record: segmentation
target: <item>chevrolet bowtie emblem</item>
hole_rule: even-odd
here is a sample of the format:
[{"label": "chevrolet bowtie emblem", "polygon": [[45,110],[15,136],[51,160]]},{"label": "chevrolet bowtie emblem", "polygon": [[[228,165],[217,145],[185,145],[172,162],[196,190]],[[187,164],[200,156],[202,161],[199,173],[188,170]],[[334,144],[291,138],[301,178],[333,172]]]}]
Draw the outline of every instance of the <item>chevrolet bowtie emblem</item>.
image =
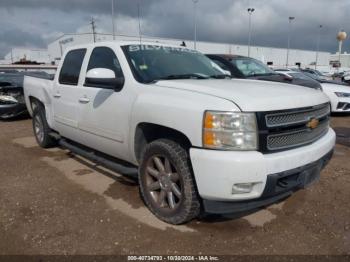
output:
[{"label": "chevrolet bowtie emblem", "polygon": [[317,119],[311,119],[307,124],[306,126],[311,129],[313,129],[317,128],[319,124],[319,120]]}]

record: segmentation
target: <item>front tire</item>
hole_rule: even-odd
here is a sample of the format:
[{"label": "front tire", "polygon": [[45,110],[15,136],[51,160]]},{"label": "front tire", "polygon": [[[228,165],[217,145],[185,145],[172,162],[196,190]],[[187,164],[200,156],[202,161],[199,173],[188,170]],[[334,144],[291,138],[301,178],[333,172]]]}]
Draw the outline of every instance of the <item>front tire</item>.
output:
[{"label": "front tire", "polygon": [[191,169],[192,170],[187,150],[186,150],[179,144],[173,141],[165,139],[159,139],[147,145],[143,153],[139,173],[140,190],[142,198],[149,209],[154,214],[160,219],[171,224],[182,224],[196,218],[200,213],[200,202]]},{"label": "front tire", "polygon": [[45,114],[45,109],[40,105],[33,110],[33,119],[32,124],[33,122],[33,127],[34,135],[38,144],[43,148],[49,148],[54,146],[58,143],[57,142],[50,134],[52,131],[49,126],[47,122]]}]

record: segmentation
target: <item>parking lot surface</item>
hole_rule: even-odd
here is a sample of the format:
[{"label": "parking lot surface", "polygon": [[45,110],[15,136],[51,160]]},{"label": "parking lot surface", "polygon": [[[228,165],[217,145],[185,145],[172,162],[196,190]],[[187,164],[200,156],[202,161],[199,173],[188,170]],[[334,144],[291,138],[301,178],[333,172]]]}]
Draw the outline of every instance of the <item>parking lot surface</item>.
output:
[{"label": "parking lot surface", "polygon": [[147,209],[140,198],[136,182],[97,165],[68,151],[57,148],[45,150],[38,147],[33,137],[30,119],[20,119],[0,123],[0,254],[41,254],[45,255],[60,254],[138,254],[147,255],[164,254],[180,255],[189,254],[196,255],[209,254],[213,255],[272,254],[292,255],[297,254],[350,254],[350,116],[333,116],[332,125],[337,133],[337,144],[334,157],[322,174],[319,182],[309,188],[298,192],[284,201],[253,213],[238,217],[228,217],[214,216],[192,221],[189,225],[171,226],[156,219]]}]

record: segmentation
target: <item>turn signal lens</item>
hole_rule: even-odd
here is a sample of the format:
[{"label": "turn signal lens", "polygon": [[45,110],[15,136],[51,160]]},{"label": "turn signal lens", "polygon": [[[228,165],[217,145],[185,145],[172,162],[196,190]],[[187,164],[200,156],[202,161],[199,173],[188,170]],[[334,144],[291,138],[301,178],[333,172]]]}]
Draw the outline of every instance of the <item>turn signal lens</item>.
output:
[{"label": "turn signal lens", "polygon": [[215,119],[214,115],[209,112],[208,111],[205,115],[204,128],[208,128],[209,129],[214,128],[213,122],[214,124]]},{"label": "turn signal lens", "polygon": [[255,114],[251,113],[243,113],[223,112],[207,111],[204,116],[203,129],[203,147],[209,148],[227,150],[257,150],[257,131]]}]

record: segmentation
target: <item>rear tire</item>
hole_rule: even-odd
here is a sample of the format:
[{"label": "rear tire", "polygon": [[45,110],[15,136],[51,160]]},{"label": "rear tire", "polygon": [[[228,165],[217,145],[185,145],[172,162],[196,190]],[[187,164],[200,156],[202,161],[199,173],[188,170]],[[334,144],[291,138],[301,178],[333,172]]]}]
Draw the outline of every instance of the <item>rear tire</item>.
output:
[{"label": "rear tire", "polygon": [[201,206],[199,197],[196,188],[188,153],[181,145],[173,141],[166,139],[159,139],[147,145],[143,153],[139,170],[140,193],[145,203],[152,213],[160,219],[171,224],[183,224],[193,219],[199,215]]},{"label": "rear tire", "polygon": [[46,119],[45,110],[42,105],[39,105],[34,108],[33,113],[33,119],[32,124],[33,122],[33,127],[34,135],[38,144],[43,148],[48,148],[53,147],[57,145],[57,142],[50,134],[52,131],[49,126]]}]

